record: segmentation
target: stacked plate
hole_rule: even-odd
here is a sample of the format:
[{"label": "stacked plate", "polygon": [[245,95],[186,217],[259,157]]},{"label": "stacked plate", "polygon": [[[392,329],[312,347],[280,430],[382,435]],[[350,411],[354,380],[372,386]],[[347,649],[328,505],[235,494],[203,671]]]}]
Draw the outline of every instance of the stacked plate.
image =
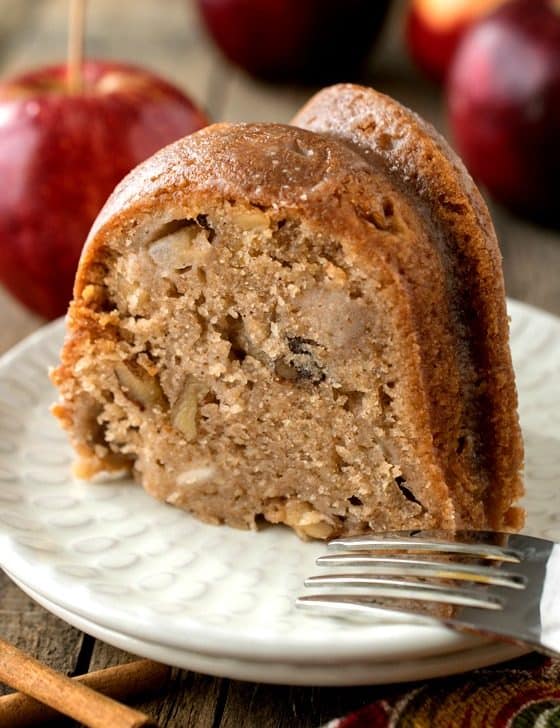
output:
[{"label": "stacked plate", "polygon": [[[205,525],[177,510],[154,501],[129,480],[97,485],[74,481],[69,473],[72,452],[48,409],[55,396],[45,372],[56,362],[63,334],[63,322],[56,322],[39,331],[0,360],[0,565],[19,586],[43,606],[75,626],[118,647],[177,666],[216,675],[263,682],[318,685],[338,685],[393,682],[439,676],[491,664],[521,654],[520,649],[408,621],[355,624],[296,612],[293,599],[302,592],[303,579],[316,571],[314,560],[326,548],[320,543],[302,543],[291,531],[275,526],[256,534]],[[527,532],[560,540],[560,375],[560,320],[520,304],[511,302],[512,340],[527,450]]]}]

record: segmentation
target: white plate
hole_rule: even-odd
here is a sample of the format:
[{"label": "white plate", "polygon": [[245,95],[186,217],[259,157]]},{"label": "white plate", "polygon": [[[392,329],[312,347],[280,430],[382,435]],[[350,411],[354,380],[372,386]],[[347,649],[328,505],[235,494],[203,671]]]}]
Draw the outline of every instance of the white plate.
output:
[{"label": "white plate", "polygon": [[[303,578],[314,571],[314,558],[325,549],[320,543],[302,543],[291,531],[276,526],[257,534],[204,525],[182,512],[154,501],[132,482],[98,485],[74,482],[68,474],[72,455],[64,435],[47,411],[55,395],[46,377],[46,367],[56,362],[64,327],[60,321],[41,330],[6,355],[0,362],[0,564],[27,585],[62,608],[96,624],[134,638],[215,657],[319,664],[328,661],[376,660],[381,663],[439,655],[480,645],[480,641],[442,628],[416,625],[381,623],[368,626],[309,616],[295,611],[292,600],[301,592]],[[519,303],[511,303],[512,343],[520,393],[521,413],[527,445],[528,533],[560,539],[560,492],[557,476],[560,471],[560,320]]]},{"label": "white plate", "polygon": [[417,659],[381,663],[364,661],[337,664],[331,661],[315,664],[308,664],[273,661],[263,663],[255,660],[207,655],[158,644],[128,636],[106,628],[63,608],[47,599],[10,575],[17,585],[42,606],[73,626],[123,650],[173,666],[217,676],[263,683],[314,686],[342,686],[396,683],[427,679],[460,673],[511,659],[523,654],[527,651],[509,644],[491,643],[463,651]]}]

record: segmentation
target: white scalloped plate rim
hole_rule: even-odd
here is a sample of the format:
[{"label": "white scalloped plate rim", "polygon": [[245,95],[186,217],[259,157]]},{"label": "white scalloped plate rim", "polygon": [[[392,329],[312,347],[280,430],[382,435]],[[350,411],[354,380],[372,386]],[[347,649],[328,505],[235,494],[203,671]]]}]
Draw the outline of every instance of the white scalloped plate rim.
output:
[{"label": "white scalloped plate rim", "polygon": [[[73,481],[69,475],[70,449],[47,410],[55,395],[45,377],[46,366],[55,363],[63,332],[62,320],[45,326],[0,359],[0,561],[14,576],[55,604],[103,627],[139,639],[209,655],[264,660],[290,660],[307,663],[323,660],[375,659],[382,661],[419,658],[481,646],[481,640],[439,627],[428,627],[410,622],[355,625],[325,618],[313,618],[295,611],[292,598],[301,591],[302,579],[314,571],[314,558],[325,548],[318,543],[303,544],[288,530],[274,527],[257,534],[204,525],[188,515],[152,500],[141,489],[124,484],[94,485]],[[560,540],[560,491],[555,482],[560,469],[560,319],[524,304],[509,302],[512,319],[512,345],[520,395],[520,411],[527,444],[527,532]]]},{"label": "white scalloped plate rim", "polygon": [[429,679],[461,673],[509,660],[527,653],[523,648],[500,642],[483,643],[479,646],[455,652],[430,655],[423,658],[390,662],[362,661],[342,663],[325,662],[309,664],[294,662],[267,661],[265,665],[261,661],[216,655],[203,654],[166,645],[162,645],[116,632],[61,607],[10,575],[16,584],[43,607],[73,626],[105,642],[130,653],[184,669],[232,679],[274,684],[323,687],[387,684]]}]

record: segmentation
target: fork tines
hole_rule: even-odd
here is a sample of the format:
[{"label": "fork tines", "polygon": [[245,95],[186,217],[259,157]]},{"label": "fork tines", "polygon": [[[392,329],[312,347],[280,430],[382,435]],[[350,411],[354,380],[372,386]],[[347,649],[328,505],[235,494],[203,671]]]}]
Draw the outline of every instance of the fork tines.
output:
[{"label": "fork tines", "polygon": [[[405,602],[435,603],[500,611],[504,605],[504,600],[500,593],[490,592],[489,587],[499,587],[509,590],[524,590],[527,583],[526,576],[511,569],[522,560],[522,553],[515,549],[482,542],[486,533],[470,534],[471,542],[437,537],[428,531],[417,535],[379,534],[338,539],[328,543],[328,551],[335,552],[318,557],[316,564],[321,567],[342,567],[348,571],[311,576],[304,582],[307,588],[331,589],[331,593],[299,597],[296,603],[299,608],[346,616],[360,616],[373,609],[386,609],[376,601],[389,599],[393,605]],[[349,589],[351,593],[343,593],[341,589]],[[501,568],[502,561],[507,567]]]},{"label": "fork tines", "polygon": [[409,553],[418,552],[438,554],[452,554],[505,562],[519,563],[522,556],[520,552],[514,549],[497,546],[481,542],[469,543],[432,538],[409,536],[377,536],[365,536],[351,537],[334,540],[328,543],[327,549],[337,551],[405,551]]},{"label": "fork tines", "polygon": [[[488,566],[481,567],[480,565],[407,558],[400,556],[390,557],[370,555],[358,555],[354,553],[346,553],[338,555],[327,555],[319,557],[316,562],[319,567],[358,567],[368,569],[369,573],[380,575],[431,577],[442,579],[451,579],[503,586],[520,589],[524,588],[526,581],[524,577],[519,574]],[[306,586],[315,586],[333,584],[333,577],[329,575],[321,575],[308,578],[305,583]]]},{"label": "fork tines", "polygon": [[554,656],[560,654],[560,543],[528,535],[475,531],[454,532],[436,531],[406,531],[339,539],[328,544],[329,553],[316,559],[319,567],[333,567],[333,572],[309,577],[304,584],[321,592],[298,598],[296,606],[313,614],[341,617],[376,624],[380,622],[436,624],[521,645]]}]

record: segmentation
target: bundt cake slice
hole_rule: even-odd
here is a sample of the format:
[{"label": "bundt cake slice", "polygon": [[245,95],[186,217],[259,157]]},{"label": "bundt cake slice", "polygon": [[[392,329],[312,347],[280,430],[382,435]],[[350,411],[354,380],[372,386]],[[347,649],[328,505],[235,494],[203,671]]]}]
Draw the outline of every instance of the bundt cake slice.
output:
[{"label": "bundt cake slice", "polygon": [[[86,479],[100,472],[131,470],[149,493],[208,522],[252,529],[262,520],[289,525],[303,538],[325,538],[380,529],[474,526],[511,527],[519,524],[519,512],[511,506],[518,496],[519,439],[515,417],[504,420],[485,395],[499,378],[506,407],[515,404],[499,265],[482,287],[476,279],[476,255],[469,256],[451,224],[446,226],[400,176],[343,142],[306,130],[274,124],[213,125],[166,148],[131,173],[117,188],[92,228],[80,262],[60,365],[52,375],[62,397],[54,409],[79,453],[75,472]],[[508,477],[496,479],[493,431],[511,426]],[[496,326],[479,342],[472,341],[481,329],[471,320],[480,311],[494,310]],[[490,227],[472,222],[478,242],[495,257],[495,242]],[[473,303],[463,310],[465,287],[473,288]],[[465,220],[475,216],[465,191]]]}]

